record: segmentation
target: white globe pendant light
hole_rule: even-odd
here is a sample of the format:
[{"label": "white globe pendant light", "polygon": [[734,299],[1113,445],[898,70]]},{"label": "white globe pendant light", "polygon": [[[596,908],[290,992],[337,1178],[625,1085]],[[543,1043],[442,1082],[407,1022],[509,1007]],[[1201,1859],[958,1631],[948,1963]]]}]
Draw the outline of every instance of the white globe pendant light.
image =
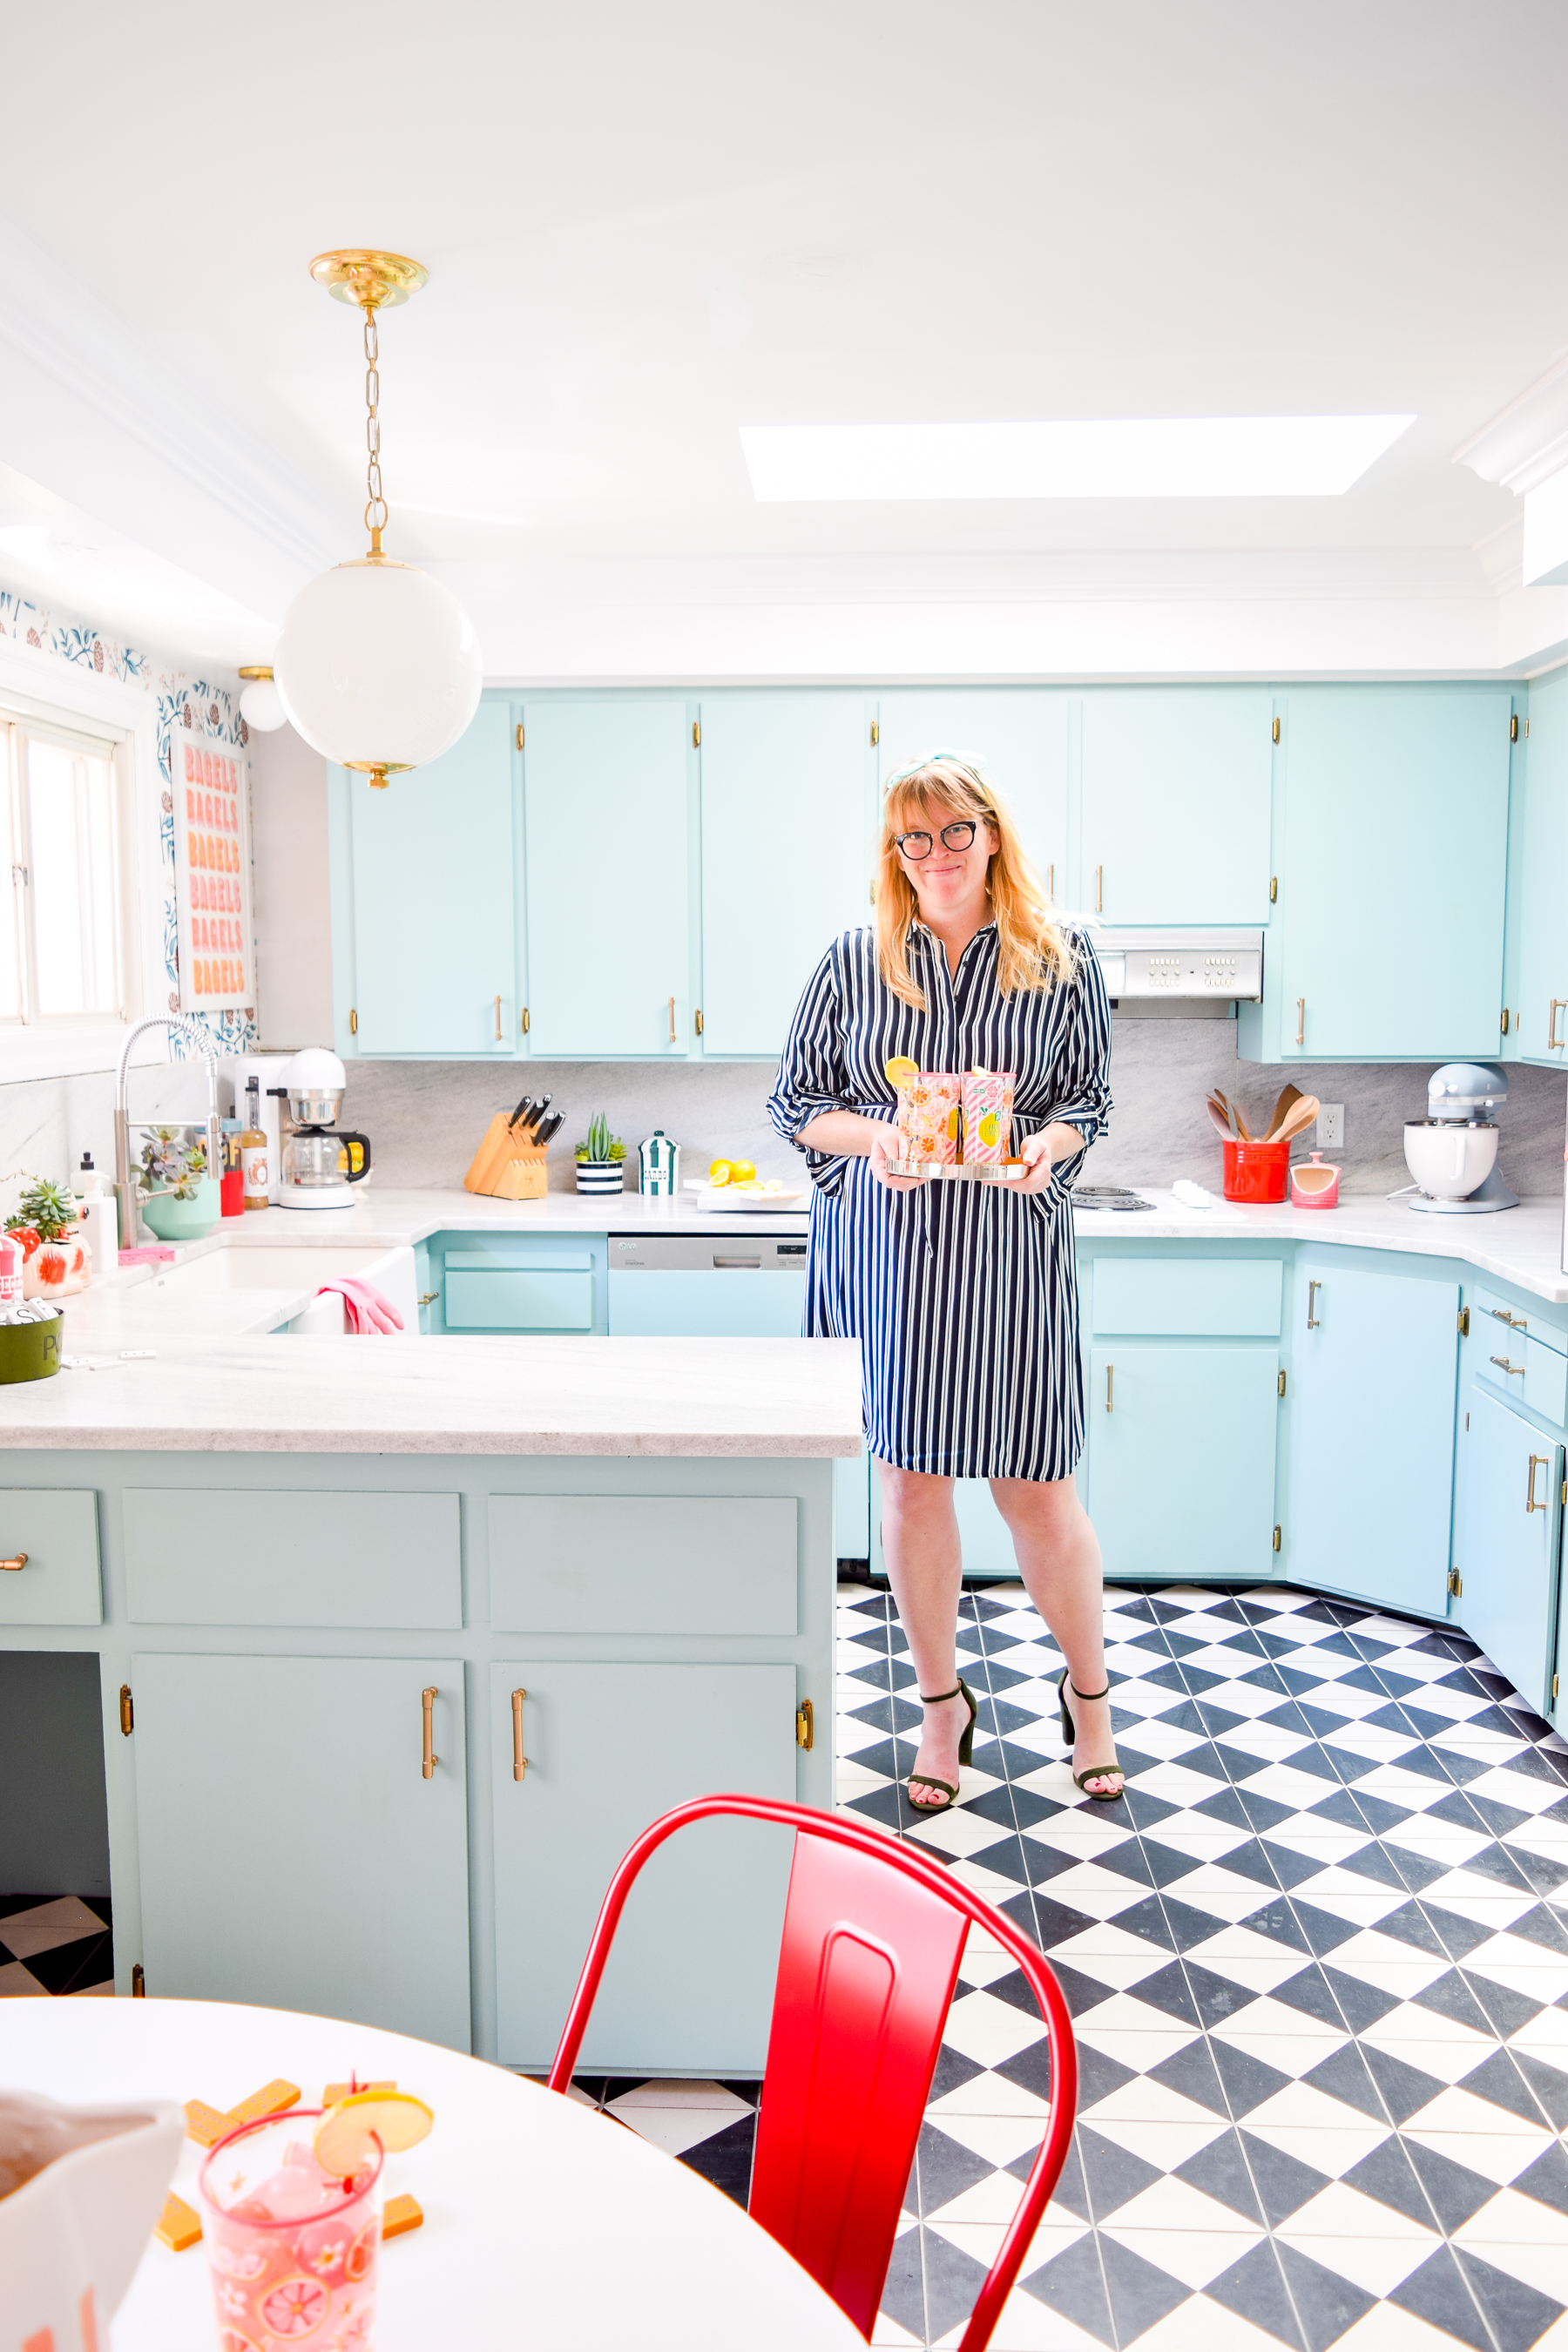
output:
[{"label": "white globe pendant light", "polygon": [[246,683],[239,698],[239,713],[252,732],[269,732],[279,729],[288,723],[288,716],[274,681],[271,666],[252,665],[239,667],[238,675]]},{"label": "white globe pendant light", "polygon": [[312,276],[339,299],[361,307],[365,320],[368,552],[313,579],[289,604],[273,658],[276,688],[284,714],[309,744],[339,765],[365,773],[373,787],[440,755],[463,735],[477,708],[482,685],[482,660],[474,627],[450,591],[426,572],[385,555],[381,545],[388,513],[381,485],[377,311],[405,302],[427,278],[421,265],[399,256],[357,249],[320,255],[310,265]]}]

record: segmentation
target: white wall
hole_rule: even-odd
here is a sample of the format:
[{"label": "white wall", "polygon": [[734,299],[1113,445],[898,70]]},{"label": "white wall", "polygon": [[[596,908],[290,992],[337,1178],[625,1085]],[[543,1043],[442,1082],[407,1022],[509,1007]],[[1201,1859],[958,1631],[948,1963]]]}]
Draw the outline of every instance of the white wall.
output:
[{"label": "white wall", "polygon": [[263,1051],[284,1050],[311,1044],[330,1045],[333,1036],[326,762],[289,726],[268,734],[252,733],[247,750],[251,778],[253,872],[259,1028]]}]

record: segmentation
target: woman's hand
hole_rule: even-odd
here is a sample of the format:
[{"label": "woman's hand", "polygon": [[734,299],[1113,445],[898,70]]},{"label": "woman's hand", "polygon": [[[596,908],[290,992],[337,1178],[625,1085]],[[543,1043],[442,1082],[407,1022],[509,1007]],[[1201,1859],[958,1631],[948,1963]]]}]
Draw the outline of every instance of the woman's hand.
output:
[{"label": "woman's hand", "polygon": [[1054,1122],[1045,1129],[1026,1139],[1019,1148],[1018,1155],[1027,1171],[1016,1189],[1024,1193],[1041,1193],[1049,1190],[1054,1167],[1058,1160],[1064,1160],[1083,1150],[1083,1137],[1078,1129],[1062,1122]]},{"label": "woman's hand", "polygon": [[898,1177],[888,1171],[887,1160],[895,1153],[898,1137],[892,1123],[847,1110],[820,1113],[801,1129],[796,1140],[816,1150],[851,1157],[868,1156],[875,1179],[891,1192],[907,1192],[918,1188],[924,1179]]},{"label": "woman's hand", "polygon": [[879,1130],[870,1142],[869,1157],[873,1178],[891,1192],[906,1192],[919,1189],[926,1180],[921,1177],[908,1177],[892,1174],[887,1163],[894,1155],[899,1139],[896,1130],[886,1122],[872,1122]]}]

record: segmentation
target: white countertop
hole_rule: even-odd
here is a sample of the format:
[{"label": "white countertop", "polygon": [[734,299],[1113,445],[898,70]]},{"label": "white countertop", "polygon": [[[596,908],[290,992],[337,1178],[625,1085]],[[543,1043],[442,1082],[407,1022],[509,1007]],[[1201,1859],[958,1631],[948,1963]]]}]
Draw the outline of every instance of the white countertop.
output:
[{"label": "white countertop", "polygon": [[366,1186],[349,1209],[315,1213],[275,1207],[226,1221],[223,1230],[237,1232],[247,1243],[285,1239],[290,1244],[379,1242],[416,1244],[440,1231],[459,1230],[497,1233],[722,1234],[738,1231],[800,1236],[806,1231],[808,1201],[792,1210],[702,1211],[691,1192],[668,1199],[646,1198],[631,1189],[619,1195],[579,1195],[573,1192],[552,1192],[540,1201],[510,1202],[458,1190],[377,1191]]},{"label": "white countertop", "polygon": [[732,1457],[854,1457],[862,1444],[859,1343],[786,1339],[411,1337],[353,1345],[340,1339],[259,1337],[237,1340],[181,1336],[160,1339],[155,1356],[0,1388],[0,1447],[134,1450]]}]

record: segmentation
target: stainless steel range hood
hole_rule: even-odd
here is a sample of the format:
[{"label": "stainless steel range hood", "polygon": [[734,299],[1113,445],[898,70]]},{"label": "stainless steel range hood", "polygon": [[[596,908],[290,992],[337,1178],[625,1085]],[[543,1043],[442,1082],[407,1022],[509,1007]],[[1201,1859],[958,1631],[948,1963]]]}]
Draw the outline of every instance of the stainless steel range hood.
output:
[{"label": "stainless steel range hood", "polygon": [[1103,930],[1090,937],[1114,1008],[1130,1017],[1226,1018],[1237,1002],[1262,1001],[1263,934],[1260,930],[1216,929],[1180,931]]}]

